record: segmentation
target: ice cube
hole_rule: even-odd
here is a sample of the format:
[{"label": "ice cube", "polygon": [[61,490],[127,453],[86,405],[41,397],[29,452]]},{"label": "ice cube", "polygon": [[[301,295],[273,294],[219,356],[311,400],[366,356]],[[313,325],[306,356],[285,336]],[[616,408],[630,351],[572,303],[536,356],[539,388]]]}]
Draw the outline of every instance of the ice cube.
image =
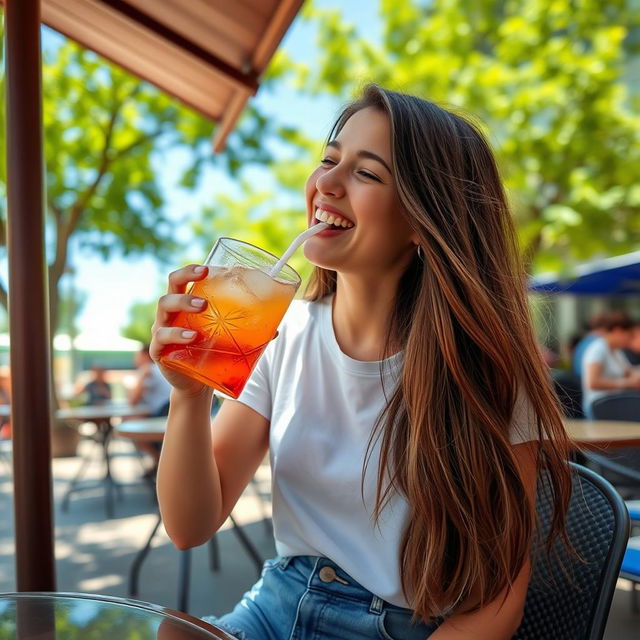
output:
[{"label": "ice cube", "polygon": [[244,268],[237,284],[246,292],[255,298],[261,300],[265,300],[273,295],[273,281],[268,275],[257,269]]},{"label": "ice cube", "polygon": [[214,286],[211,290],[212,297],[229,301],[233,301],[234,305],[244,306],[254,304],[257,300],[256,298],[244,283],[242,273],[244,268],[240,267],[233,267],[231,268],[222,268],[214,273]]},{"label": "ice cube", "polygon": [[209,266],[207,278],[213,279],[214,278],[228,278],[232,276],[232,272],[231,268],[222,266]]}]

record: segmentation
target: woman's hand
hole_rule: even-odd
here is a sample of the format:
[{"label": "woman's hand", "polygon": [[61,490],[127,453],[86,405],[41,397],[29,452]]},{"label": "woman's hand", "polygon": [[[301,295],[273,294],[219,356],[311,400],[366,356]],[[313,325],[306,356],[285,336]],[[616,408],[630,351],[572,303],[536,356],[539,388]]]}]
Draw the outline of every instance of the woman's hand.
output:
[{"label": "woman's hand", "polygon": [[179,391],[192,395],[199,394],[206,385],[172,369],[162,366],[160,359],[161,353],[165,346],[169,344],[187,345],[196,338],[196,332],[184,327],[171,327],[171,323],[177,312],[196,313],[202,312],[206,307],[206,300],[185,293],[188,283],[204,279],[208,273],[208,268],[204,266],[189,265],[170,273],[168,281],[168,293],[161,297],[158,303],[155,320],[151,330],[152,336],[149,352],[150,356],[156,363],[164,376],[173,387]]}]

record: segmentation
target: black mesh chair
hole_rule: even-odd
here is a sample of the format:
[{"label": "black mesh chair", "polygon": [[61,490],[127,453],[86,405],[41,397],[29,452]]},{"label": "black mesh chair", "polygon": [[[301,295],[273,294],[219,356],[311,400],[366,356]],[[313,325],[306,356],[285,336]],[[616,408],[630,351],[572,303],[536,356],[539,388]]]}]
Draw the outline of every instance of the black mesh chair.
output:
[{"label": "black mesh chair", "polygon": [[555,392],[560,402],[564,415],[569,418],[574,419],[581,419],[585,418],[582,407],[582,393],[581,378],[570,372],[556,369],[551,369],[551,376]]},{"label": "black mesh chair", "polygon": [[[627,490],[632,494],[640,494],[640,448],[626,448],[624,449],[612,449],[602,453],[588,452],[586,457],[598,471],[620,490]],[[598,399],[592,404],[593,417],[598,420],[608,420],[640,422],[640,393],[620,393]]]},{"label": "black mesh chair", "polygon": [[595,419],[602,420],[640,421],[640,393],[636,392],[626,392],[622,393],[618,393],[599,398],[593,402],[592,408]]},{"label": "black mesh chair", "polygon": [[[584,562],[569,555],[560,540],[556,541],[553,553],[548,555],[541,547],[534,561],[532,575],[527,595],[523,620],[513,640],[596,640],[602,638],[628,538],[629,520],[623,500],[608,482],[590,470],[571,463],[574,472],[573,491],[567,518],[568,535],[575,549]],[[540,548],[546,538],[552,513],[548,484],[543,475],[539,483],[537,510],[540,522],[540,530],[533,547]]]}]

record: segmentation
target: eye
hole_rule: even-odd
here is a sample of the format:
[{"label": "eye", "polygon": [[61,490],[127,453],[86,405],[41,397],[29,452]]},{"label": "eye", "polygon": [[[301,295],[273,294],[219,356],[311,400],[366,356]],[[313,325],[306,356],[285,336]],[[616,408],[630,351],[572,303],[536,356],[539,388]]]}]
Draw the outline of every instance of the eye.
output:
[{"label": "eye", "polygon": [[332,159],[328,157],[324,157],[319,163],[323,166],[333,166],[338,163]]},{"label": "eye", "polygon": [[359,170],[357,173],[361,176],[365,178],[373,180],[377,182],[381,182],[383,181],[374,174],[366,170]]}]

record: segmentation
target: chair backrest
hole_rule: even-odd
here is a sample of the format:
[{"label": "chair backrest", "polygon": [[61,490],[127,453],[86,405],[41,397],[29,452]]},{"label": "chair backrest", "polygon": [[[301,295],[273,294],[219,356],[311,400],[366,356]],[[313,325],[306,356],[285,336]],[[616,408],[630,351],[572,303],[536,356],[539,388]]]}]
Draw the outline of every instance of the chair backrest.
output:
[{"label": "chair backrest", "polygon": [[569,418],[576,419],[580,419],[585,418],[582,407],[582,395],[581,378],[570,372],[554,369],[551,372],[555,392],[561,404],[564,415]]},{"label": "chair backrest", "polygon": [[640,421],[640,393],[628,392],[630,393],[618,393],[597,399],[593,402],[592,407],[593,414],[595,419],[604,420]]},{"label": "chair backrest", "polygon": [[[547,555],[543,548],[535,558],[527,595],[523,620],[513,640],[597,640],[602,639],[629,533],[629,519],[623,500],[608,482],[590,470],[571,463],[574,474],[572,495],[567,516],[567,531],[572,544],[584,562],[570,555],[565,549],[561,540],[555,542],[554,553]],[[537,548],[546,540],[553,511],[548,481],[543,474],[539,481],[537,509],[540,525]]]}]

